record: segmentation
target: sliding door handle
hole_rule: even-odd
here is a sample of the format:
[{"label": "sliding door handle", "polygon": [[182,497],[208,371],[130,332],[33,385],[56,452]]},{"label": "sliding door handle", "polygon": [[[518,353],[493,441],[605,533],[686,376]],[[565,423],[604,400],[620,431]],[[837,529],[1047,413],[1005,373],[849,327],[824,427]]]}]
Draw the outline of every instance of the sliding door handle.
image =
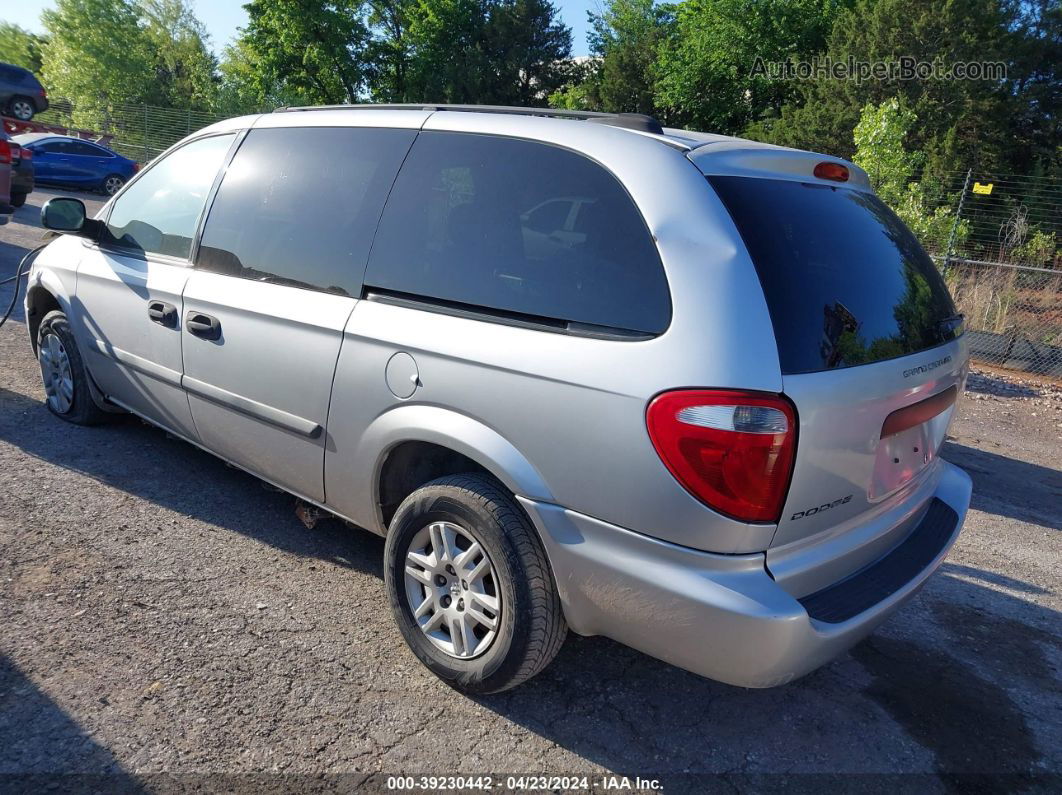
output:
[{"label": "sliding door handle", "polygon": [[221,336],[221,328],[220,321],[216,318],[212,316],[197,312],[189,312],[186,317],[186,327],[190,333],[203,339],[212,340],[218,340]]}]

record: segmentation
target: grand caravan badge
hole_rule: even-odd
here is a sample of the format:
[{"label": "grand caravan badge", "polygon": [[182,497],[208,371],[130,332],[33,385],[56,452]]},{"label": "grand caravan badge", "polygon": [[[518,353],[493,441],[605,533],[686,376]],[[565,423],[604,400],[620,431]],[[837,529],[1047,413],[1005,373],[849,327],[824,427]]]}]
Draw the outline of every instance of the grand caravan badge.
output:
[{"label": "grand caravan badge", "polygon": [[942,358],[917,367],[911,368],[903,371],[903,376],[906,378],[913,375],[925,373],[931,371],[952,361],[952,356],[948,355]]}]

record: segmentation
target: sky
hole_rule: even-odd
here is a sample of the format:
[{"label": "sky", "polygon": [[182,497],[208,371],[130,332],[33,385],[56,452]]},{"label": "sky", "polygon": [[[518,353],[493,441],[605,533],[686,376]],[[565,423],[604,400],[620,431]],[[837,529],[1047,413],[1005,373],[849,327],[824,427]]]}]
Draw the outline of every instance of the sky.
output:
[{"label": "sky", "polygon": [[[236,29],[246,23],[246,14],[242,7],[246,0],[199,0],[193,3],[197,15],[204,24],[211,37],[214,51],[219,57],[225,46],[236,36]],[[598,8],[599,0],[554,0],[560,11],[561,19],[573,30],[573,55],[588,55],[587,36],[587,10]],[[40,11],[54,6],[53,0],[17,0],[18,13],[12,13],[15,0],[5,0],[6,10],[0,12],[0,19],[17,24],[35,33],[44,33],[40,20]]]}]

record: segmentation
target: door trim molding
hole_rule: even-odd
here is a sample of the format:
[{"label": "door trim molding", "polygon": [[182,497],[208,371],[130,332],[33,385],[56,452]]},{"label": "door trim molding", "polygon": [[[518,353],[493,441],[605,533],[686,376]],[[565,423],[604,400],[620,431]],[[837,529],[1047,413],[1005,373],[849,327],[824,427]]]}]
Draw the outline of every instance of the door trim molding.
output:
[{"label": "door trim molding", "polygon": [[185,375],[182,379],[182,387],[190,393],[282,428],[310,438],[319,438],[324,428],[316,422],[237,394],[195,378]]},{"label": "door trim molding", "polygon": [[93,350],[135,371],[213,402],[284,429],[312,439],[317,438],[322,434],[323,428],[319,423],[237,394],[163,366],[95,338]]},{"label": "door trim molding", "polygon": [[115,347],[104,341],[95,338],[94,343],[94,351],[118,362],[133,370],[175,387],[181,388],[182,373],[119,348]]}]

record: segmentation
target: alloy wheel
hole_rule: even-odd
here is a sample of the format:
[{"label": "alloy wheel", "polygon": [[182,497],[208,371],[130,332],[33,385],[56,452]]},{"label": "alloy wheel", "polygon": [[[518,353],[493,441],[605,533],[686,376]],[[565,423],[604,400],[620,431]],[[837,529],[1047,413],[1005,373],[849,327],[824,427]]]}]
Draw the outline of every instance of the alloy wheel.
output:
[{"label": "alloy wheel", "polygon": [[29,121],[34,116],[35,108],[26,100],[19,100],[13,102],[11,106],[11,115],[22,121]]},{"label": "alloy wheel", "polygon": [[501,624],[502,606],[495,569],[485,549],[469,530],[452,523],[439,521],[422,528],[411,540],[405,559],[405,594],[415,622],[434,646],[449,655],[461,659],[471,659],[484,653],[494,639]]},{"label": "alloy wheel", "polygon": [[124,181],[121,177],[111,176],[106,179],[103,186],[105,192],[108,196],[112,196],[123,186]]},{"label": "alloy wheel", "polygon": [[41,340],[38,355],[47,401],[53,410],[60,414],[66,414],[72,408],[74,396],[74,387],[72,370],[69,355],[60,338],[52,332],[47,332]]}]

